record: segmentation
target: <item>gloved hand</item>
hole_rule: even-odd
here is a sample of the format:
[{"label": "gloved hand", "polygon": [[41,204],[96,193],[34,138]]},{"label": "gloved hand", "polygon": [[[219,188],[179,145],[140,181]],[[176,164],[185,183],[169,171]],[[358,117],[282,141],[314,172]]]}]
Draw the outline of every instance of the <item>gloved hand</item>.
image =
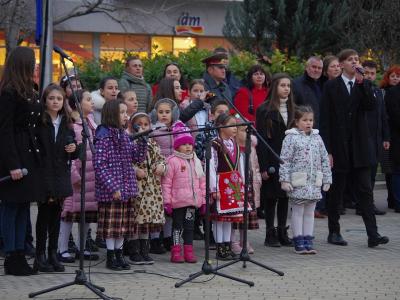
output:
[{"label": "gloved hand", "polygon": [[164,204],[164,209],[165,213],[167,216],[171,216],[173,211],[171,204]]},{"label": "gloved hand", "polygon": [[293,191],[293,185],[292,187],[291,183],[287,182],[281,182],[281,189],[287,192]]},{"label": "gloved hand", "polygon": [[322,190],[325,192],[329,191],[330,187],[330,184],[323,184]]},{"label": "gloved hand", "polygon": [[201,216],[204,216],[206,213],[206,205],[204,204],[200,207],[199,212]]}]

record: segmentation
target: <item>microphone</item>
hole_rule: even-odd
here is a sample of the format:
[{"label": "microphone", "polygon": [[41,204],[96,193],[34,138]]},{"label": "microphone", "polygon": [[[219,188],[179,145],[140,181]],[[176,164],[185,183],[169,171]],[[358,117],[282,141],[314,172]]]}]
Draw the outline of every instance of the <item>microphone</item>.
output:
[{"label": "microphone", "polygon": [[271,166],[272,167],[269,167],[267,171],[268,175],[271,175],[275,173],[276,171],[275,167]]},{"label": "microphone", "polygon": [[[0,178],[0,183],[7,181],[11,179],[12,179],[11,175],[10,175]],[[22,171],[21,169],[23,176],[26,176],[28,174],[28,170],[26,168],[22,168]]]},{"label": "microphone", "polygon": [[[69,134],[66,138],[66,142],[65,146],[66,146],[75,142],[74,138],[70,135]],[[72,164],[71,163],[71,154],[69,153],[67,153],[68,161],[68,165]]]},{"label": "microphone", "polygon": [[65,53],[63,49],[56,45],[54,45],[53,48],[53,50],[57,53],[62,57],[72,62],[73,62],[73,60],[69,55]]},{"label": "microphone", "polygon": [[136,124],[134,126],[133,124],[133,129],[138,133],[130,135],[129,136],[130,140],[132,141],[142,137],[148,135],[152,132],[159,129],[167,127],[165,125],[161,126],[155,127],[151,129],[140,132],[138,132],[140,128],[140,126]]},{"label": "microphone", "polygon": [[354,70],[360,74],[360,75],[365,76],[365,72],[363,68],[361,67],[355,66],[352,68],[356,69]]}]

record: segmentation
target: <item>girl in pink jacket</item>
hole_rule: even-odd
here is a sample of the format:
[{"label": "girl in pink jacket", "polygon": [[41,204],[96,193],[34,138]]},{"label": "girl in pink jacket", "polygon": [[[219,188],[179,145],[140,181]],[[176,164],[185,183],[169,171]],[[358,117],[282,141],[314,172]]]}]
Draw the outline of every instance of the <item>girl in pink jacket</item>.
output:
[{"label": "girl in pink jacket", "polygon": [[[194,140],[190,133],[185,131],[189,129],[181,122],[176,122],[173,127],[174,137],[174,154],[167,159],[167,171],[162,180],[162,190],[164,201],[164,208],[167,215],[172,215],[173,223],[172,225],[173,245],[171,249],[171,262],[178,263],[186,262],[193,263],[197,262],[193,249],[193,236],[194,226],[195,208],[199,206],[201,214],[205,212],[205,177],[200,160],[197,157],[193,150]],[[183,251],[184,255],[182,257],[182,250],[181,235],[183,239]]]}]

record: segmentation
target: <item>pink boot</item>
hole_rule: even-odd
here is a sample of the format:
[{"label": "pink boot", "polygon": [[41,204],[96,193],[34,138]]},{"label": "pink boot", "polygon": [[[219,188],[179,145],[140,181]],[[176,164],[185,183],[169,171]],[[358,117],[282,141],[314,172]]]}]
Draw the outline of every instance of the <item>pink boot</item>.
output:
[{"label": "pink boot", "polygon": [[184,261],[184,259],[181,252],[182,252],[182,246],[180,245],[173,245],[171,248],[171,262],[176,263],[183,263]]},{"label": "pink boot", "polygon": [[189,263],[196,263],[197,261],[197,259],[194,253],[193,246],[194,245],[184,245],[184,260]]}]

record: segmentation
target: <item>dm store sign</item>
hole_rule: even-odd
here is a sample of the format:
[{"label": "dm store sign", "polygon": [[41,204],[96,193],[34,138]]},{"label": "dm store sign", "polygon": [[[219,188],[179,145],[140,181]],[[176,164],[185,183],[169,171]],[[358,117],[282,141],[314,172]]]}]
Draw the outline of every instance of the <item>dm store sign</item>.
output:
[{"label": "dm store sign", "polygon": [[175,33],[178,35],[190,34],[199,35],[203,35],[204,33],[204,26],[201,26],[200,17],[196,16],[190,16],[189,13],[185,12],[179,17],[176,27],[175,25]]}]

